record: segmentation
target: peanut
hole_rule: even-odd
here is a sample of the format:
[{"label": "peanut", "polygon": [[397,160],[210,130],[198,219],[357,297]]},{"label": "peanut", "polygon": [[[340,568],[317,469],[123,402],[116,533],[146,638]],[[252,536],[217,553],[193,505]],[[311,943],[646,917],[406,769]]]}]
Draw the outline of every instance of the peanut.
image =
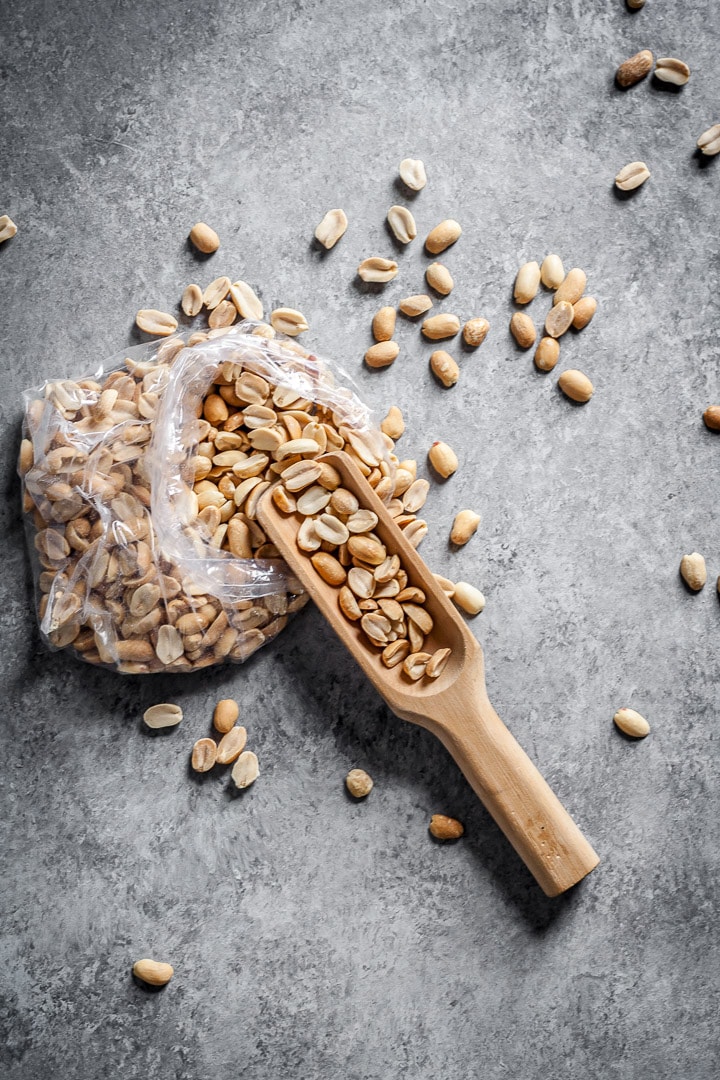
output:
[{"label": "peanut", "polygon": [[217,759],[217,746],[214,740],[210,738],[201,738],[194,744],[191,757],[191,763],[193,770],[202,773],[211,770],[215,764]]},{"label": "peanut", "polygon": [[430,819],[429,830],[432,836],[440,840],[454,840],[460,838],[464,833],[464,827],[461,822],[445,815],[435,814]]},{"label": "peanut", "polygon": [[399,168],[399,173],[402,180],[410,190],[420,191],[425,186],[427,181],[425,168],[422,160],[409,158],[401,161]]},{"label": "peanut", "polygon": [[391,406],[388,411],[380,426],[383,433],[387,435],[395,441],[401,437],[405,429],[404,419],[401,410],[396,406]]},{"label": "peanut", "polygon": [[231,730],[237,721],[239,714],[239,707],[237,702],[233,699],[222,699],[216,704],[213,715],[213,725],[218,732],[224,734]]},{"label": "peanut", "polygon": [[414,218],[410,210],[406,207],[395,205],[389,209],[387,216],[387,222],[393,234],[398,241],[403,244],[409,244],[417,235],[417,230]]},{"label": "peanut", "polygon": [[466,322],[463,328],[463,338],[466,344],[472,347],[476,347],[482,344],[486,337],[490,327],[489,321],[481,317],[476,317]]},{"label": "peanut", "polygon": [[581,371],[574,369],[569,369],[561,374],[558,381],[558,385],[565,395],[572,400],[578,403],[585,403],[589,401],[594,392],[594,387],[590,380]]},{"label": "peanut", "polygon": [[177,725],[182,721],[183,717],[182,709],[177,705],[164,703],[152,706],[145,711],[143,717],[145,724],[152,729],[161,729]]},{"label": "peanut", "polygon": [[720,405],[709,406],[703,414],[703,420],[707,428],[714,431],[720,431]]},{"label": "peanut", "polygon": [[372,331],[375,338],[376,342],[383,342],[391,340],[395,331],[396,319],[396,313],[394,308],[390,306],[384,306],[375,315],[372,322]]},{"label": "peanut", "polygon": [[190,284],[184,289],[181,300],[181,307],[185,315],[189,317],[194,317],[200,312],[203,302],[203,293],[199,286],[195,284]]},{"label": "peanut", "polygon": [[652,68],[653,62],[653,53],[646,49],[635,54],[621,64],[616,71],[616,81],[621,87],[626,88],[635,84],[645,78]]},{"label": "peanut", "polygon": [[650,171],[645,163],[641,161],[637,161],[628,164],[622,168],[615,178],[615,184],[621,190],[626,191],[630,191],[639,187],[647,181],[651,175]]},{"label": "peanut", "polygon": [[428,235],[425,242],[425,246],[428,252],[432,254],[438,254],[456,242],[462,233],[462,229],[458,222],[452,219],[446,219],[436,226]]},{"label": "peanut", "polygon": [[236,760],[241,754],[247,742],[247,733],[245,728],[241,726],[234,726],[223,735],[217,747],[217,763],[223,765],[228,764]]},{"label": "peanut", "polygon": [[555,290],[561,285],[564,279],[565,275],[563,264],[559,256],[551,253],[547,255],[543,261],[541,268],[541,279],[542,283],[546,288]]},{"label": "peanut", "polygon": [[201,252],[205,254],[210,254],[216,251],[220,247],[220,242],[218,234],[206,224],[202,222],[198,222],[191,228],[189,236],[190,240],[195,247]]},{"label": "peanut", "polygon": [[431,288],[442,295],[449,295],[455,285],[453,279],[447,268],[442,264],[438,262],[434,262],[427,267],[426,274],[426,279]]},{"label": "peanut", "polygon": [[431,354],[430,361],[430,366],[433,373],[445,387],[450,387],[456,384],[459,378],[459,368],[453,357],[447,352],[443,350],[436,350]]},{"label": "peanut", "polygon": [[170,314],[154,309],[143,309],[137,312],[135,321],[138,328],[151,335],[165,337],[174,333],[178,326],[177,320]]},{"label": "peanut", "polygon": [[133,974],[138,978],[149,985],[158,986],[162,986],[168,983],[173,976],[174,970],[171,965],[163,962],[158,962],[151,959],[142,959],[135,962],[132,969]]},{"label": "peanut", "polygon": [[515,282],[514,291],[514,298],[517,303],[522,304],[526,304],[532,301],[537,294],[539,288],[541,277],[541,272],[539,264],[535,261],[531,261],[522,265],[518,271]]},{"label": "peanut", "polygon": [[400,310],[408,317],[414,317],[423,313],[432,308],[433,302],[431,298],[425,294],[418,294],[402,299],[399,303]]},{"label": "peanut", "polygon": [[458,467],[458,460],[456,455],[449,445],[441,441],[434,441],[428,452],[428,456],[430,463],[435,471],[443,478],[447,478],[454,474]]},{"label": "peanut", "polygon": [[646,0],[626,0],[628,8],[632,10],[640,10],[645,4]]},{"label": "peanut", "polygon": [[8,215],[4,214],[0,216],[0,244],[15,236],[17,232],[17,226]]},{"label": "peanut", "polygon": [[560,347],[558,342],[555,338],[549,337],[542,337],[538,345],[534,357],[535,364],[538,369],[546,372],[552,370],[558,362],[560,351]]},{"label": "peanut", "polygon": [[347,216],[342,209],[333,209],[328,211],[316,229],[314,234],[319,243],[328,250],[332,248],[344,234],[347,228],[348,222]]},{"label": "peanut", "polygon": [[545,330],[547,335],[556,339],[563,335],[573,323],[574,313],[574,309],[572,304],[566,301],[560,301],[551,308],[546,318],[545,325]]},{"label": "peanut", "polygon": [[259,766],[257,756],[251,751],[244,751],[236,761],[231,774],[233,780],[237,788],[244,789],[251,785],[256,780],[259,775]]},{"label": "peanut", "polygon": [[585,272],[579,268],[573,268],[568,272],[563,281],[556,291],[553,300],[553,304],[556,305],[561,302],[567,302],[573,305],[582,297],[586,286],[587,280]]},{"label": "peanut", "polygon": [[696,592],[701,590],[707,582],[707,574],[705,561],[703,556],[696,552],[683,556],[680,565],[680,573],[686,583],[691,590]]},{"label": "peanut", "polygon": [[485,599],[482,593],[478,589],[466,582],[461,582],[455,583],[452,599],[460,608],[470,615],[476,615],[482,612],[485,606]]},{"label": "peanut", "polygon": [[228,300],[222,300],[215,308],[211,310],[208,320],[208,324],[211,329],[229,327],[235,320],[237,316],[237,310],[234,304]]},{"label": "peanut", "polygon": [[621,708],[614,715],[613,720],[617,727],[626,735],[636,738],[642,738],[648,735],[651,729],[647,720],[636,711],[628,708]]},{"label": "peanut", "polygon": [[310,328],[303,314],[298,310],[287,308],[278,308],[271,312],[270,321],[273,328],[277,333],[281,333],[293,337],[297,336]]},{"label": "peanut", "polygon": [[690,76],[690,70],[687,64],[680,60],[670,57],[657,57],[655,64],[655,77],[660,80],[666,82],[679,86],[685,85],[688,81]]},{"label": "peanut", "polygon": [[398,343],[394,341],[381,341],[367,350],[364,359],[368,366],[374,368],[382,368],[391,365],[397,357],[400,351]]},{"label": "peanut", "polygon": [[451,530],[450,539],[452,543],[461,546],[467,543],[472,536],[476,532],[481,520],[480,515],[470,510],[464,510],[459,512],[456,516]]},{"label": "peanut", "polygon": [[372,257],[364,260],[358,266],[358,274],[363,281],[367,282],[384,283],[394,279],[398,272],[398,265],[395,261],[379,257]]},{"label": "peanut", "polygon": [[431,340],[439,340],[455,336],[460,330],[460,322],[457,316],[450,314],[440,314],[430,317],[423,322],[422,327],[422,332],[424,336]]},{"label": "peanut", "polygon": [[229,290],[230,296],[241,318],[260,322],[263,318],[263,305],[251,286],[242,280],[238,280],[230,285]]},{"label": "peanut", "polygon": [[573,305],[573,318],[572,325],[577,330],[583,329],[592,319],[597,309],[597,301],[592,296],[584,296]]},{"label": "peanut", "polygon": [[528,315],[524,313],[516,312],[512,317],[510,323],[510,330],[518,346],[523,349],[528,349],[535,343],[537,335],[534,324]]},{"label": "peanut", "polygon": [[225,298],[228,294],[231,284],[230,279],[226,276],[222,276],[213,280],[206,288],[203,294],[203,303],[207,308],[211,310],[217,307]]},{"label": "peanut", "polygon": [[345,779],[346,788],[351,795],[355,798],[364,798],[369,794],[373,787],[373,781],[366,771],[359,769],[353,769],[347,775]]},{"label": "peanut", "polygon": [[715,124],[700,135],[697,141],[697,146],[705,156],[713,156],[720,153],[720,124]]}]

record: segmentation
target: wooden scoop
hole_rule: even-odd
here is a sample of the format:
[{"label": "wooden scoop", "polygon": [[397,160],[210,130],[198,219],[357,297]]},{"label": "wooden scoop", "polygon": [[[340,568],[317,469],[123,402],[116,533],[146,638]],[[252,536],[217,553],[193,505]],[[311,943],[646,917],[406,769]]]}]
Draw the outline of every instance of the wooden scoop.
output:
[{"label": "wooden scoop", "polygon": [[358,624],[347,620],[338,606],[338,588],[327,584],[316,572],[308,555],[297,547],[296,538],[301,519],[298,515],[285,515],[275,506],[269,489],[258,503],[257,518],[271,541],[394,713],[433,732],[453,756],[469,783],[548,896],[558,895],[588,874],[600,859],[538,771],[495,712],[487,697],[482,649],[460,615],[348,455],[336,451],[321,458],[339,470],[343,486],[355,494],[361,506],[371,510],[379,517],[375,532],[390,553],[397,553],[412,585],[422,588],[434,626],[422,649],[428,653],[449,646],[453,654],[439,678],[411,682],[399,666],[388,670],[381,659],[380,650],[371,644]]}]

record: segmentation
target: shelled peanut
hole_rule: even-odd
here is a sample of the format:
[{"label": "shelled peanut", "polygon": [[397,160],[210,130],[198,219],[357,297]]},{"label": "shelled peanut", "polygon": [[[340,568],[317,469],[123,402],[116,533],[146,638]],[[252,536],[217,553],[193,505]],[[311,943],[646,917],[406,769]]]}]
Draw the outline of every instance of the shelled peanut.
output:
[{"label": "shelled peanut", "polygon": [[[404,674],[413,681],[438,678],[450,658],[450,648],[424,652],[426,639],[433,631],[434,622],[425,607],[426,596],[423,590],[411,584],[398,554],[390,551],[374,531],[379,519],[374,512],[361,506],[353,493],[342,486],[340,474],[327,462],[299,461],[283,471],[280,484],[273,493],[275,504],[301,518],[297,536],[297,547],[308,555],[316,572],[325,582],[338,590],[338,606],[347,620],[358,624],[368,644],[382,650],[381,659],[388,669],[402,664]],[[414,516],[425,500],[429,486],[426,480],[414,480],[388,507],[413,547],[420,542],[423,524]]]}]

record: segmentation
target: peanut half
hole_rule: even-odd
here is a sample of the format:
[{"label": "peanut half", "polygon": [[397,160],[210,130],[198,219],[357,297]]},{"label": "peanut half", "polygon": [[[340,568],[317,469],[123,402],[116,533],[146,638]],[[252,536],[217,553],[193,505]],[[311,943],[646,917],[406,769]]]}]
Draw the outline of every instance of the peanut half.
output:
[{"label": "peanut half", "polygon": [[277,333],[282,333],[288,336],[295,337],[309,329],[308,324],[303,314],[298,310],[287,308],[278,308],[273,311],[270,316],[270,321],[273,328]]},{"label": "peanut half", "polygon": [[194,225],[190,231],[189,238],[193,245],[201,252],[205,254],[210,254],[216,251],[220,245],[220,240],[218,235],[213,229],[203,222],[199,222]]},{"label": "peanut half", "polygon": [[690,76],[690,70],[687,64],[680,60],[672,57],[658,57],[655,64],[655,77],[660,80],[666,82],[679,86],[685,85],[688,81]]},{"label": "peanut half", "polygon": [[560,301],[551,308],[546,318],[545,325],[545,330],[547,335],[556,339],[562,336],[569,328],[572,325],[574,316],[574,309],[572,304],[566,301]]},{"label": "peanut half", "polygon": [[391,406],[388,411],[380,426],[383,433],[387,435],[395,441],[401,437],[405,429],[404,419],[401,410],[396,406]]},{"label": "peanut half", "polygon": [[191,762],[193,770],[202,773],[206,772],[212,769],[216,762],[217,758],[217,746],[214,740],[210,738],[202,738],[197,740],[192,749]]},{"label": "peanut half", "polygon": [[720,124],[715,124],[704,132],[697,141],[697,146],[705,156],[713,156],[720,153]]},{"label": "peanut half", "polygon": [[17,227],[16,225],[9,216],[4,214],[0,216],[0,244],[10,239],[16,235],[17,231]]},{"label": "peanut half", "polygon": [[387,222],[393,234],[398,241],[403,244],[409,244],[417,235],[417,227],[413,216],[410,210],[406,207],[395,205],[389,209],[387,216]]},{"label": "peanut half", "polygon": [[251,785],[258,778],[260,770],[257,756],[251,751],[244,751],[237,759],[231,773],[232,779],[238,789],[244,789]]},{"label": "peanut half", "polygon": [[680,573],[686,583],[691,590],[696,592],[701,590],[706,583],[707,579],[706,563],[703,556],[696,552],[683,556],[680,565]]},{"label": "peanut half", "polygon": [[185,315],[189,317],[195,317],[201,310],[203,303],[203,292],[197,284],[190,284],[184,289],[181,300],[181,307]]},{"label": "peanut half", "polygon": [[346,215],[343,210],[338,208],[329,210],[317,227],[314,234],[319,243],[328,250],[332,248],[344,234],[348,225],[348,220]]},{"label": "peanut half", "polygon": [[399,168],[399,173],[402,180],[405,185],[412,190],[418,191],[425,187],[427,181],[426,172],[423,162],[419,159],[408,159],[401,161]]},{"label": "peanut half", "polygon": [[137,326],[146,333],[155,336],[167,337],[174,333],[177,329],[178,325],[177,320],[170,314],[154,309],[142,309],[137,312],[135,321]]},{"label": "peanut half", "polygon": [[242,280],[238,280],[230,285],[229,294],[241,318],[260,322],[263,318],[263,305],[251,286]]},{"label": "peanut half", "polygon": [[650,171],[645,163],[640,161],[630,163],[622,168],[615,178],[615,184],[620,190],[627,191],[634,190],[644,184],[651,175]]},{"label": "peanut half", "polygon": [[379,257],[371,257],[364,260],[359,264],[357,272],[361,279],[366,282],[385,283],[393,279],[398,273],[398,265],[395,261]]},{"label": "peanut half", "polygon": [[203,294],[203,303],[207,308],[211,310],[217,307],[225,298],[228,294],[231,284],[230,279],[226,276],[221,276],[212,281],[206,288]]},{"label": "peanut half", "polygon": [[149,728],[156,729],[160,729],[174,726],[180,723],[183,718],[183,713],[181,707],[175,704],[163,703],[152,706],[145,711],[143,717],[145,723]]},{"label": "peanut half", "polygon": [[621,708],[614,715],[613,720],[618,729],[627,735],[636,738],[643,738],[648,735],[651,729],[647,720],[636,711],[628,708]]},{"label": "peanut half", "polygon": [[446,219],[436,226],[428,235],[425,242],[426,249],[432,254],[438,254],[456,242],[459,238],[462,232],[461,227],[458,222],[453,219]]},{"label": "peanut half", "polygon": [[649,50],[642,50],[629,58],[620,65],[616,72],[616,81],[621,87],[626,88],[635,84],[645,78],[652,68],[653,62],[653,53]]}]

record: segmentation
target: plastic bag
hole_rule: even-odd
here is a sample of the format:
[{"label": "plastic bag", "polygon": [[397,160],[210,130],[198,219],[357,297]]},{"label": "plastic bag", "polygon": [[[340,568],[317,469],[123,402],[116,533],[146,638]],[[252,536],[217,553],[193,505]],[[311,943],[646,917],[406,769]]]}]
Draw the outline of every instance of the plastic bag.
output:
[{"label": "plastic bag", "polygon": [[265,326],[246,322],[221,333],[182,335],[135,348],[86,379],[50,382],[25,394],[25,421],[19,465],[42,637],[53,648],[70,648],[78,658],[128,673],[192,670],[227,661],[241,662],[278,634],[308,598],[254,518],[258,500],[287,465],[334,448],[349,451],[382,498],[392,497],[395,465],[394,443],[374,425],[368,409],[348,386],[337,384],[329,365],[290,340],[272,340]]}]

